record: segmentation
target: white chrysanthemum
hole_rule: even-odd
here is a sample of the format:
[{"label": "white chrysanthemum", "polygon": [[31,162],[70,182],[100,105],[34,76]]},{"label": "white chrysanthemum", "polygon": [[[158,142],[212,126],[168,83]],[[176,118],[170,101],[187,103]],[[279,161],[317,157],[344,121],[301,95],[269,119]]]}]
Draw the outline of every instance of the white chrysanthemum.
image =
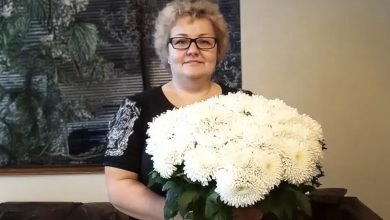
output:
[{"label": "white chrysanthemum", "polygon": [[273,108],[270,112],[270,116],[276,124],[284,124],[290,120],[292,118],[298,115],[298,113],[297,109],[291,107],[285,104],[283,101],[279,100],[271,107]]},{"label": "white chrysanthemum", "polygon": [[216,136],[211,136],[208,134],[199,134],[194,137],[194,138],[196,141],[196,145],[200,147],[211,147],[217,150],[223,147],[225,143],[224,139],[218,138],[221,136],[216,134]]},{"label": "white chrysanthemum", "polygon": [[221,109],[218,111],[215,110],[215,108],[211,109],[203,108],[203,111],[200,113],[194,112],[196,115],[193,119],[195,125],[199,130],[199,132],[204,132],[217,131],[219,130],[228,124],[230,124],[230,120],[229,119],[230,115],[225,115],[227,114],[222,112],[224,111]]},{"label": "white chrysanthemum", "polygon": [[189,179],[195,182],[200,182],[202,186],[208,185],[208,182],[212,180],[219,165],[218,155],[214,150],[200,147],[187,151],[184,157],[184,172]]},{"label": "white chrysanthemum", "polygon": [[152,157],[153,165],[154,170],[155,170],[164,178],[170,178],[172,175],[177,169],[175,165],[174,157],[175,157],[173,152],[164,151],[157,154]]},{"label": "white chrysanthemum", "polygon": [[253,128],[244,131],[243,138],[244,142],[247,142],[249,146],[260,147],[268,146],[270,142],[270,139],[272,139],[274,134],[273,135],[273,130],[270,126],[264,125],[256,125],[253,123],[257,122],[252,119],[252,123],[247,123],[248,127]]},{"label": "white chrysanthemum", "polygon": [[293,140],[289,140],[291,141],[287,141],[287,145],[283,147],[282,152],[282,161],[284,169],[284,179],[292,184],[300,184],[311,180],[316,173],[317,165],[313,158],[308,149],[306,145],[301,145]]},{"label": "white chrysanthemum", "polygon": [[304,115],[299,115],[301,118],[302,123],[311,131],[306,134],[309,139],[314,140],[321,140],[324,138],[323,135],[323,131],[321,125],[316,121],[307,115],[303,114]]},{"label": "white chrysanthemum", "polygon": [[256,163],[256,167],[261,171],[261,180],[264,184],[264,185],[269,191],[279,184],[281,182],[283,175],[283,171],[282,161],[280,156],[278,152],[274,151],[276,152],[269,151],[265,149],[260,149],[262,150],[255,150],[253,157],[254,163]]},{"label": "white chrysanthemum", "polygon": [[321,142],[322,138],[322,130],[320,125],[309,117],[300,115],[292,116],[285,124],[279,124],[274,126],[275,136],[273,137],[272,144],[276,146],[283,146],[291,143],[285,143],[285,140],[294,140],[295,143],[299,143],[299,146],[305,146],[310,153],[314,161],[318,161],[322,160],[323,155],[323,151]]},{"label": "white chrysanthemum", "polygon": [[254,149],[252,148],[247,147],[243,145],[243,141],[242,139],[240,140],[236,140],[236,142],[230,142],[225,145],[225,147],[219,150],[219,154],[222,155],[221,160],[221,167],[232,167],[243,168],[252,167],[252,165],[250,161],[252,158]]},{"label": "white chrysanthemum", "polygon": [[170,141],[175,137],[175,126],[177,126],[180,121],[180,111],[177,111],[178,115],[173,111],[167,111],[167,112],[153,119],[153,122],[149,123],[149,128],[147,131],[147,135],[150,137],[146,140],[147,144],[146,151],[149,154],[153,155],[157,152],[161,150],[161,143],[163,143],[171,145]]},{"label": "white chrysanthemum", "polygon": [[323,138],[322,135],[322,129],[320,125],[309,117],[302,115],[294,115],[284,124],[283,131],[288,134],[294,135],[302,139],[309,140],[320,140]]},{"label": "white chrysanthemum", "polygon": [[[182,138],[177,138],[175,139],[171,139],[162,141],[158,143],[153,143],[149,142],[146,151],[147,153],[153,155],[152,159],[154,162],[154,169],[160,173],[164,178],[170,177],[176,169],[174,166],[183,164],[184,158],[185,153],[189,150],[193,149],[195,145],[191,142],[188,142],[189,139]],[[155,151],[154,152],[150,151],[152,147]]]},{"label": "white chrysanthemum", "polygon": [[302,145],[304,145],[306,149],[307,149],[311,156],[313,161],[317,164],[321,164],[323,159],[323,151],[321,142],[317,140],[306,140],[302,142]]},{"label": "white chrysanthemum", "polygon": [[239,207],[245,207],[253,205],[258,201],[264,198],[269,191],[267,189],[260,180],[260,179],[254,172],[247,169],[239,169],[232,167],[232,169],[222,169],[217,172],[216,177],[217,186],[215,190],[220,196],[221,200],[226,204],[230,206]]},{"label": "white chrysanthemum", "polygon": [[264,198],[264,196],[281,181],[283,172],[282,165],[279,155],[266,150],[261,149],[240,147],[240,145],[230,145],[221,151],[224,156],[222,163],[221,169],[217,172],[216,177],[217,186],[216,191],[220,195],[223,202],[231,206],[240,207],[244,207],[252,205]]},{"label": "white chrysanthemum", "polygon": [[178,143],[179,141],[168,141],[167,140],[168,144],[163,142],[160,143],[160,148],[161,148],[158,152],[156,151],[153,155],[152,159],[154,163],[153,164],[154,169],[160,173],[164,178],[168,178],[172,175],[175,170],[176,172],[176,168],[175,166],[183,164],[184,158],[185,153],[189,150],[193,149],[194,145],[189,144],[186,142],[182,144]]},{"label": "white chrysanthemum", "polygon": [[243,207],[251,205],[264,198],[265,195],[283,180],[287,181],[292,184],[299,184],[309,181],[318,172],[317,167],[323,158],[322,145],[323,138],[321,126],[307,115],[300,115],[295,108],[288,106],[281,99],[269,100],[261,96],[253,95],[252,96],[239,92],[238,93],[213,97],[209,99],[166,112],[156,118],[149,125],[146,152],[152,156],[155,170],[160,173],[162,177],[169,178],[174,173],[179,165],[183,165],[184,173],[193,181],[198,182],[204,186],[214,179],[217,184],[216,191],[221,196],[221,200],[230,206]]},{"label": "white chrysanthemum", "polygon": [[222,104],[221,105],[225,108],[235,112],[235,113],[239,113],[236,115],[249,114],[251,102],[250,99],[253,98],[249,95],[241,92],[239,92],[234,94],[230,94],[227,96],[223,97],[220,101]]}]

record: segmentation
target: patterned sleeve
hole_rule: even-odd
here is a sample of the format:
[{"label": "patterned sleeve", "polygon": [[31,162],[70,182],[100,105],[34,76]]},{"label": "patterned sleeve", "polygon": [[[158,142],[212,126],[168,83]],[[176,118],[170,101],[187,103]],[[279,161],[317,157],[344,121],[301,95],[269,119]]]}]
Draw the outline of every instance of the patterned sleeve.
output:
[{"label": "patterned sleeve", "polygon": [[105,152],[104,165],[109,166],[117,167],[136,172],[138,169],[138,162],[140,158],[139,146],[129,146],[129,138],[136,140],[130,142],[138,143],[137,138],[136,123],[140,116],[141,109],[137,107],[136,102],[128,98],[126,98],[122,103],[117,112],[109,124],[109,131],[107,135],[107,144]]}]

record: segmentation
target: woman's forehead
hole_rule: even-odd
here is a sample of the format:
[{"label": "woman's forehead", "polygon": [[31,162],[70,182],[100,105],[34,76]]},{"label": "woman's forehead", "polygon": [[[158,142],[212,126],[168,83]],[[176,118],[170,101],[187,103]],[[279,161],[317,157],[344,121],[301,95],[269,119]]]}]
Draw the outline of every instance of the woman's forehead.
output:
[{"label": "woman's forehead", "polygon": [[208,18],[195,18],[188,16],[184,16],[186,17],[179,17],[176,21],[174,25],[171,30],[171,36],[175,35],[186,36],[192,36],[192,35],[196,36],[205,35],[203,36],[209,35],[214,37],[215,33],[213,26],[211,22]]}]

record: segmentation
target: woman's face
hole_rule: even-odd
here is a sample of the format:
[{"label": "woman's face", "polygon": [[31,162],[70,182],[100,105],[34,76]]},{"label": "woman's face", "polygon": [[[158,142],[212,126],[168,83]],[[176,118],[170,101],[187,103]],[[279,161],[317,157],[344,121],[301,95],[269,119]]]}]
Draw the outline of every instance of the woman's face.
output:
[{"label": "woman's face", "polygon": [[[210,78],[215,69],[217,60],[217,45],[210,49],[199,49],[193,41],[188,49],[174,49],[171,43],[168,46],[168,62],[170,65],[172,73],[174,78],[178,78],[185,77],[193,79],[208,77]],[[186,16],[177,19],[176,23],[171,30],[170,37],[184,37],[194,39],[200,37],[216,37],[211,21],[206,18],[193,18]]]}]

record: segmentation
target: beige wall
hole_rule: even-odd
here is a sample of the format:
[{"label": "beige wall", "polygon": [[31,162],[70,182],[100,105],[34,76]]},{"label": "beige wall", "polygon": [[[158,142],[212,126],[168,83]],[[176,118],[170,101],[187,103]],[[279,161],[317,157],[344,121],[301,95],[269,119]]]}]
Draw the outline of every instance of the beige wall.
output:
[{"label": "beige wall", "polygon": [[[309,114],[323,124],[328,146],[325,163],[326,178],[321,179],[325,187],[347,187],[350,195],[356,196],[385,219],[390,219],[390,213],[387,208],[390,196],[388,188],[390,184],[389,166],[386,162],[390,152],[388,139],[390,124],[390,89],[390,49],[390,0],[297,0],[293,1],[273,0],[241,0],[243,83],[244,87],[270,98],[278,97],[284,99],[288,104],[296,107],[302,112]],[[100,174],[92,175],[66,175],[7,177],[0,177],[0,201],[24,201],[28,200],[41,201],[107,201],[104,186],[104,177]]]},{"label": "beige wall", "polygon": [[101,174],[81,174],[77,175],[44,175],[22,176],[0,176],[0,202],[13,201],[66,201],[89,202],[94,202],[107,201],[104,176]]},{"label": "beige wall", "polygon": [[390,175],[388,163],[390,154],[390,115],[390,57],[390,0],[297,0],[293,1],[273,0],[241,0],[242,35],[243,86],[267,97],[284,99],[288,104],[297,107],[300,112],[309,114],[323,125],[328,148],[326,152],[325,167],[326,177],[322,179],[325,187],[348,187],[348,194],[356,196],[385,219],[390,219],[389,205],[390,191]]}]

